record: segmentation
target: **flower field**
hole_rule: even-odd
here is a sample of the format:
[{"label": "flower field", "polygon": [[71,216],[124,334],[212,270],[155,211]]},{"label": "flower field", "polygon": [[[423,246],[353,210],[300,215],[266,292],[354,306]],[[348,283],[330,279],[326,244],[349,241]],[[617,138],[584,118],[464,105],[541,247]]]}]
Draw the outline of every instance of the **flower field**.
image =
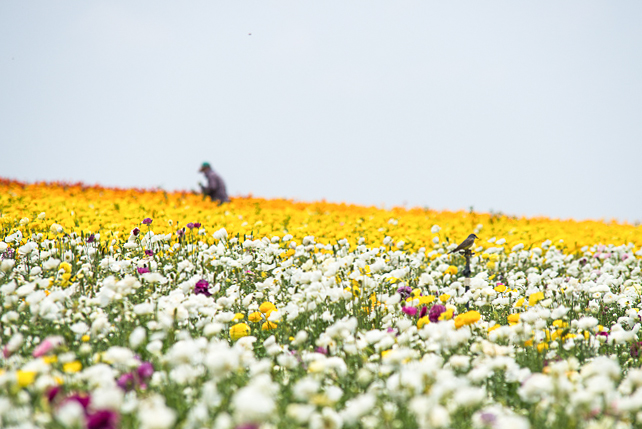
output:
[{"label": "flower field", "polygon": [[[622,223],[519,218],[496,214],[397,208],[391,210],[325,202],[305,203],[247,197],[219,206],[192,193],[93,187],[76,184],[25,184],[0,178],[0,427],[7,428],[274,428],[642,428],[642,342],[640,338],[642,227]],[[465,257],[450,251],[472,232],[477,235],[469,278],[464,278]]]}]

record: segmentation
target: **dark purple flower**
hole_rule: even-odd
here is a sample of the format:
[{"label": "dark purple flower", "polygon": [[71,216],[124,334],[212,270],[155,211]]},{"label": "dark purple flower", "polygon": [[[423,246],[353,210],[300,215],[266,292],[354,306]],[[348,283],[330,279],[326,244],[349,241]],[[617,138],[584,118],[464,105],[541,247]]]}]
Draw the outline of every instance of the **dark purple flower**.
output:
[{"label": "dark purple flower", "polygon": [[60,392],[61,391],[61,387],[57,385],[52,387],[46,392],[47,398],[49,403],[53,402],[56,397]]},{"label": "dark purple flower", "polygon": [[427,306],[423,306],[420,311],[419,318],[423,318],[428,312],[428,310]]},{"label": "dark purple flower", "polygon": [[190,229],[194,228],[194,223],[190,222],[185,226]]},{"label": "dark purple flower", "polygon": [[442,313],[446,311],[446,307],[445,306],[440,304],[436,304],[431,307],[429,311],[429,320],[433,323],[434,323],[438,322],[439,318]]},{"label": "dark purple flower", "polygon": [[66,398],[66,401],[75,401],[79,403],[83,408],[86,411],[89,405],[90,401],[90,396],[86,395],[74,394]]},{"label": "dark purple flower", "polygon": [[141,222],[145,225],[149,225],[154,221],[150,218],[146,218]]},{"label": "dark purple flower", "polygon": [[2,256],[2,259],[14,259],[14,255],[15,253],[14,249],[10,248],[9,248],[7,249],[6,249]]},{"label": "dark purple flower", "polygon": [[326,355],[328,354],[328,352],[327,348],[321,347],[317,347],[315,350],[316,353],[318,353]]},{"label": "dark purple flower", "polygon": [[154,371],[153,363],[149,362],[144,362],[138,367],[137,371],[138,375],[141,379],[145,379],[149,378],[153,375]]},{"label": "dark purple flower", "polygon": [[151,272],[149,268],[145,267],[138,267],[137,270],[139,274],[142,274]]},{"label": "dark purple flower", "polygon": [[93,243],[95,240],[95,236],[96,235],[92,234],[87,238],[86,242],[89,243]]},{"label": "dark purple flower", "polygon": [[194,294],[204,294],[205,296],[209,296],[213,295],[209,292],[208,287],[209,289],[209,284],[206,280],[202,279],[196,283],[196,284],[194,288]]},{"label": "dark purple flower", "polygon": [[148,250],[150,249],[146,250],[145,249],[145,254],[148,256],[153,256],[154,254],[153,250]]},{"label": "dark purple flower", "polygon": [[417,313],[417,308],[408,306],[404,306],[406,307],[402,307],[402,311],[406,314],[414,317]]},{"label": "dark purple flower", "polygon": [[126,391],[128,391],[134,389],[136,384],[136,381],[134,377],[133,373],[129,372],[122,375],[121,376],[117,381],[117,385],[122,389]]},{"label": "dark purple flower", "polygon": [[243,423],[235,427],[235,429],[259,429],[260,425],[257,423]]},{"label": "dark purple flower", "polygon": [[135,236],[136,236],[140,233],[140,229],[137,227],[136,227],[132,230],[132,234]]},{"label": "dark purple flower", "polygon": [[201,223],[197,222],[196,221],[193,225],[194,228],[199,228],[201,227]]},{"label": "dark purple flower", "polygon": [[100,410],[88,415],[86,419],[86,425],[87,429],[117,429],[119,421],[119,416],[116,412],[109,410]]},{"label": "dark purple flower", "polygon": [[407,286],[402,286],[397,289],[397,293],[400,294],[403,299],[405,299],[409,297],[412,293],[412,288]]},{"label": "dark purple flower", "polygon": [[185,232],[185,228],[181,228],[176,231],[176,234],[180,237],[184,236]]}]

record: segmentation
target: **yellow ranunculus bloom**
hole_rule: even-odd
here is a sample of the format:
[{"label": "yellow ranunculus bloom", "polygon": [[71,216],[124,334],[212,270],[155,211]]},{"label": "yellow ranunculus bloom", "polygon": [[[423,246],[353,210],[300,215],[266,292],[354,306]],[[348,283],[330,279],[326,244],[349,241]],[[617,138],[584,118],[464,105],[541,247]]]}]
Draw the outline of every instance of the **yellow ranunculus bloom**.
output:
[{"label": "yellow ranunculus bloom", "polygon": [[259,311],[258,311],[251,313],[248,317],[249,321],[252,322],[260,322],[262,319],[262,313]]},{"label": "yellow ranunculus bloom", "polygon": [[431,303],[435,300],[435,296],[431,295],[426,295],[428,296],[420,296],[419,299],[419,304],[423,304],[426,305]]},{"label": "yellow ranunculus bloom", "polygon": [[439,298],[442,303],[444,303],[448,301],[449,300],[451,296],[448,294],[442,294]]},{"label": "yellow ranunculus bloom", "polygon": [[249,335],[251,331],[250,327],[247,324],[243,323],[239,323],[230,327],[229,334],[230,332],[230,337],[235,341],[241,338]]},{"label": "yellow ranunculus bloom", "polygon": [[444,274],[456,275],[458,273],[458,269],[456,266],[452,265],[451,265],[445,270]]},{"label": "yellow ranunculus bloom", "polygon": [[529,297],[529,306],[533,306],[537,304],[540,301],[544,299],[544,295],[543,292],[538,292],[531,294]]},{"label": "yellow ranunculus bloom", "polygon": [[420,329],[425,325],[430,323],[429,317],[428,316],[424,316],[417,321],[417,328]]},{"label": "yellow ranunculus bloom", "polygon": [[260,312],[264,314],[268,313],[274,310],[276,310],[276,306],[272,303],[267,301],[261,304],[259,308]]},{"label": "yellow ranunculus bloom", "polygon": [[516,308],[522,307],[525,301],[525,299],[526,298],[522,297],[514,304],[514,307],[518,307]]},{"label": "yellow ranunculus bloom", "polygon": [[493,289],[497,292],[501,293],[505,292],[507,288],[506,287],[504,284],[499,284]]},{"label": "yellow ranunculus bloom", "polygon": [[33,383],[35,379],[37,373],[34,371],[26,371],[18,370],[17,373],[17,382],[20,387],[26,387]]},{"label": "yellow ranunculus bloom", "polygon": [[78,361],[74,361],[66,363],[63,366],[63,371],[67,373],[74,373],[78,372],[83,369],[82,368],[82,364]]},{"label": "yellow ranunculus bloom", "polygon": [[459,315],[455,317],[455,326],[457,329],[464,325],[470,325],[475,323],[480,320],[481,316],[479,312],[473,310]]},{"label": "yellow ranunculus bloom", "polygon": [[440,314],[439,319],[440,321],[453,319],[452,318],[454,313],[454,309],[450,308],[452,309],[447,309],[447,310]]},{"label": "yellow ranunculus bloom", "polygon": [[233,319],[233,321],[235,321],[244,319],[245,315],[242,313],[236,313]]},{"label": "yellow ranunculus bloom", "polygon": [[508,323],[512,325],[518,323],[520,319],[520,313],[515,313],[507,316],[507,319]]},{"label": "yellow ranunculus bloom", "polygon": [[63,269],[66,273],[71,273],[72,269],[71,265],[67,262],[63,262],[59,264],[59,269]]},{"label": "yellow ranunculus bloom", "polygon": [[261,330],[265,331],[272,330],[276,329],[278,325],[274,322],[267,321],[263,323],[261,327]]}]

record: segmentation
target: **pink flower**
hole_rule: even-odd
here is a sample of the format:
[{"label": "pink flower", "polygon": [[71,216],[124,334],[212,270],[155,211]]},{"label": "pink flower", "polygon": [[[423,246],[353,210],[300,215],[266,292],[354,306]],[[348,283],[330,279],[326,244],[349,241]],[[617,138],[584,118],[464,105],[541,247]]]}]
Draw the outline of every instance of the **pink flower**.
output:
[{"label": "pink flower", "polygon": [[37,358],[45,355],[55,348],[62,344],[63,338],[59,336],[53,336],[45,338],[35,349],[32,354],[33,357]]},{"label": "pink flower", "polygon": [[406,314],[410,316],[415,316],[417,313],[417,308],[413,307],[402,307],[402,311]]},{"label": "pink flower", "polygon": [[145,225],[149,225],[154,221],[150,218],[146,218],[141,222]]}]

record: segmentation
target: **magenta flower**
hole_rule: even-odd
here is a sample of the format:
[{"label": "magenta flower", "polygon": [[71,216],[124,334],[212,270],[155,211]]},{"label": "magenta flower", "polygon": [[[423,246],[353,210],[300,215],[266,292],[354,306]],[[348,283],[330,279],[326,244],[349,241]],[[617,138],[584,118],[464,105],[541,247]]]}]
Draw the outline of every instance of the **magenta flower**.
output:
[{"label": "magenta flower", "polygon": [[243,423],[235,427],[235,429],[259,429],[260,427],[261,426],[257,423]]},{"label": "magenta flower", "polygon": [[196,284],[194,288],[194,294],[204,294],[205,296],[209,296],[213,295],[209,292],[208,287],[209,289],[209,284],[206,280],[202,279],[196,283]]},{"label": "magenta flower", "polygon": [[74,394],[68,397],[67,397],[65,401],[75,401],[79,403],[83,408],[86,412],[90,402],[90,396],[86,395],[76,394]]},{"label": "magenta flower", "polygon": [[191,222],[187,224],[186,227],[190,229],[193,229],[194,227],[194,223]]},{"label": "magenta flower", "polygon": [[142,274],[151,272],[149,268],[145,267],[138,267],[137,270],[139,274]]},{"label": "magenta flower", "polygon": [[414,317],[417,313],[417,308],[408,306],[404,307],[402,307],[402,311],[406,314]]},{"label": "magenta flower", "polygon": [[149,225],[154,221],[150,218],[146,218],[141,222],[145,225]]},{"label": "magenta flower", "polygon": [[148,250],[150,249],[146,250],[145,249],[145,254],[148,256],[153,256],[154,254],[153,250]]},{"label": "magenta flower", "polygon": [[140,229],[137,227],[136,227],[132,230],[132,234],[135,236],[136,236],[140,233]]},{"label": "magenta flower", "polygon": [[46,394],[47,398],[47,399],[49,403],[53,402],[56,397],[61,391],[61,387],[58,385],[49,388]]},{"label": "magenta flower", "polygon": [[137,371],[138,375],[141,379],[145,379],[149,378],[153,375],[154,371],[153,363],[149,362],[144,362],[138,367]]},{"label": "magenta flower", "polygon": [[117,381],[117,385],[122,389],[126,391],[128,391],[134,389],[136,385],[136,381],[132,372],[122,374]]},{"label": "magenta flower", "polygon": [[439,318],[442,313],[446,311],[446,307],[445,306],[440,304],[435,304],[437,305],[433,305],[429,311],[429,320],[433,323],[434,323],[438,322]]},{"label": "magenta flower", "polygon": [[193,225],[194,228],[199,228],[201,227],[201,223],[195,222]]},{"label": "magenta flower", "polygon": [[397,293],[399,293],[403,299],[405,299],[409,297],[412,293],[412,288],[407,286],[402,286],[397,289]]},{"label": "magenta flower", "polygon": [[423,306],[420,311],[419,318],[423,318],[428,312],[428,310],[427,306]]},{"label": "magenta flower", "polygon": [[99,410],[86,416],[86,425],[87,429],[117,429],[119,421],[119,416],[116,412],[109,410]]},{"label": "magenta flower", "polygon": [[321,347],[317,347],[315,350],[316,353],[318,353],[326,355],[328,354],[328,352],[327,348]]}]

